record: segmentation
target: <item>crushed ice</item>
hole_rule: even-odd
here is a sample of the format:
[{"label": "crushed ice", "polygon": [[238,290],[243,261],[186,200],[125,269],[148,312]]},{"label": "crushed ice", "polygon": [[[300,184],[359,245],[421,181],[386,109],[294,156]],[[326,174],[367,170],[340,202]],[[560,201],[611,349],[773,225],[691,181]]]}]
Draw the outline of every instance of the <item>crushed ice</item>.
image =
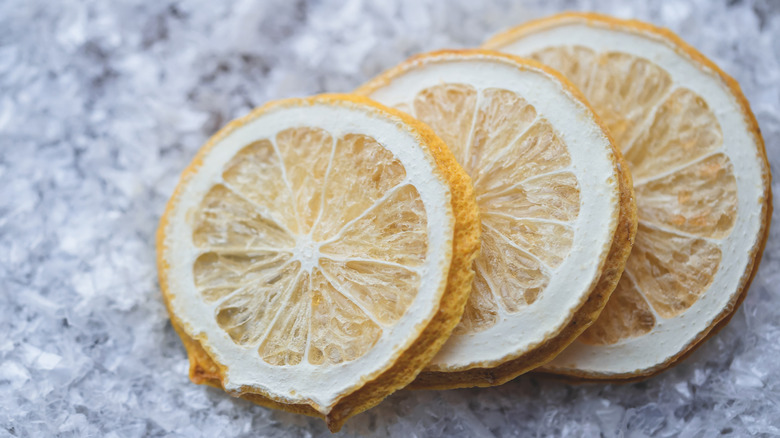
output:
[{"label": "crushed ice", "polygon": [[[178,175],[205,139],[229,120],[270,99],[329,91],[348,91],[375,74],[420,51],[476,45],[492,33],[525,20],[568,9],[590,9],[647,20],[673,29],[739,80],[759,120],[775,175],[780,175],[780,5],[771,0],[673,0],[662,2],[607,0],[452,1],[414,0],[396,2],[346,1],[191,1],[5,0],[0,7],[0,313],[0,435],[21,436],[329,436],[321,420],[268,410],[188,382],[185,352],[168,322],[156,281],[154,238],[157,222]],[[530,375],[496,388],[435,392],[399,392],[378,407],[349,421],[343,435],[406,436],[691,436],[780,434],[780,341],[780,226],[776,219],[762,265],[746,301],[729,326],[678,367],[646,382],[622,385],[570,385]]]}]

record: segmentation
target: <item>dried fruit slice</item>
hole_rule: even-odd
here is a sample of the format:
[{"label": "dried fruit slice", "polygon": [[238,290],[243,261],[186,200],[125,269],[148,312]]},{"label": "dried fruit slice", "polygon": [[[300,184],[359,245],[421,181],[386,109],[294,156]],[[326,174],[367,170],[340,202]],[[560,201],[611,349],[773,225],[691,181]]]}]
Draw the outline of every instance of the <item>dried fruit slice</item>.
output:
[{"label": "dried fruit slice", "polygon": [[414,379],[448,337],[462,314],[474,274],[471,266],[479,248],[478,210],[470,180],[441,140],[428,127],[405,114],[356,96],[327,95],[271,103],[232,123],[213,137],[188,167],[168,205],[158,232],[158,259],[160,283],[174,325],[190,355],[192,381],[216,386],[262,405],[325,418],[332,431],[338,430],[347,418],[370,407]]},{"label": "dried fruit slice", "polygon": [[637,21],[625,21],[593,14],[563,14],[526,24],[490,39],[485,47],[536,59],[561,71],[579,87],[605,121],[624,154],[634,178],[640,224],[635,245],[619,287],[600,318],[585,334],[545,367],[545,371],[595,379],[635,378],[655,374],[674,364],[726,323],[743,299],[758,265],[768,233],[771,210],[770,173],[762,138],[749,107],[736,82],[672,33]]},{"label": "dried fruit slice", "polygon": [[621,169],[621,158],[591,110],[569,82],[537,63],[489,51],[459,51],[434,53],[415,57],[364,85],[357,92],[405,110],[431,126],[443,138],[473,180],[482,223],[482,251],[476,262],[476,280],[462,320],[451,339],[412,385],[417,388],[443,388],[497,385],[546,362],[577,337],[598,315],[615,286],[624,267],[636,228],[636,211],[632,198],[630,177]]}]

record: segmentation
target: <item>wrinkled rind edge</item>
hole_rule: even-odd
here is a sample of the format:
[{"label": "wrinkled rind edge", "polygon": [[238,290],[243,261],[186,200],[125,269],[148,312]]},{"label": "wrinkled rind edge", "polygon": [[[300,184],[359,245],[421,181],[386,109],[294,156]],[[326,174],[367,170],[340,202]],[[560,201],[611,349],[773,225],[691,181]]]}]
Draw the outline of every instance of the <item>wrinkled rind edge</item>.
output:
[{"label": "wrinkled rind edge", "polygon": [[756,145],[759,161],[763,168],[761,177],[764,197],[761,207],[762,211],[760,215],[763,219],[754,245],[749,255],[749,259],[737,290],[721,313],[714,318],[711,325],[696,336],[691,342],[675,355],[655,366],[630,373],[597,373],[568,368],[543,367],[534,374],[553,376],[571,382],[583,382],[594,381],[618,383],[626,383],[644,380],[660,373],[684,360],[707,340],[726,326],[744,300],[751,284],[758,270],[769,235],[773,205],[771,185],[771,173],[764,142],[758,123],[746,98],[736,80],[670,30],[637,20],[624,20],[602,14],[590,13],[567,12],[529,22],[500,33],[485,42],[484,47],[499,47],[527,34],[575,21],[605,25],[615,29],[642,32],[646,35],[669,45],[676,51],[704,70],[715,74],[729,90],[742,110],[742,114]]},{"label": "wrinkled rind edge", "polygon": [[262,406],[322,418],[333,433],[339,431],[347,419],[376,405],[395,391],[408,385],[441,348],[459,321],[464,310],[474,277],[473,263],[480,251],[480,223],[474,190],[470,178],[459,165],[443,141],[425,124],[400,111],[386,107],[363,96],[340,94],[323,94],[307,98],[275,101],[254,110],[243,118],[232,121],[211,138],[197,154],[189,166],[185,169],[160,221],[157,234],[157,258],[159,282],[172,325],[181,338],[190,360],[189,376],[193,382],[223,389],[226,367],[217,363],[199,340],[192,338],[172,309],[170,303],[172,296],[167,283],[168,262],[164,259],[166,230],[169,216],[174,208],[180,192],[190,178],[197,172],[211,148],[244,124],[275,108],[286,106],[325,104],[357,105],[387,117],[397,119],[418,138],[421,146],[426,147],[449,186],[454,219],[452,257],[446,282],[438,309],[416,340],[397,356],[390,367],[363,381],[347,395],[338,400],[327,414],[320,412],[313,404],[299,403],[285,403],[281,398],[275,399],[271,394],[243,393],[238,396]]},{"label": "wrinkled rind edge", "polygon": [[567,324],[561,326],[552,337],[531,347],[527,351],[464,370],[424,370],[408,388],[413,389],[448,389],[472,387],[483,387],[499,385],[548,362],[569,345],[597,319],[618,283],[633,245],[637,227],[637,210],[631,176],[623,157],[605,126],[578,88],[557,71],[536,61],[494,51],[481,49],[443,50],[417,55],[380,75],[357,89],[356,93],[369,95],[374,91],[389,84],[395,77],[429,62],[453,60],[467,56],[471,58],[504,62],[524,70],[535,70],[547,75],[560,84],[564,92],[581,104],[608,139],[614,158],[614,175],[618,177],[618,215],[610,248],[601,260],[601,276],[594,279],[589,292],[584,294],[581,302],[573,308]]}]

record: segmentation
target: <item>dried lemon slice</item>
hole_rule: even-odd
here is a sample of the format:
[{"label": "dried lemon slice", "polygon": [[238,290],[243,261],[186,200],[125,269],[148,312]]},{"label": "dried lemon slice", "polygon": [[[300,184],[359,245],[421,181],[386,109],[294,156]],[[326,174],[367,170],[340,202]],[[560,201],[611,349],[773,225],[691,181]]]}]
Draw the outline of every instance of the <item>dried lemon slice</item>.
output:
[{"label": "dried lemon slice", "polygon": [[406,115],[355,96],[327,95],[272,103],[229,125],[212,138],[184,173],[161,222],[157,238],[160,281],[172,320],[190,355],[192,380],[211,384],[261,404],[325,418],[331,430],[338,430],[347,418],[378,403],[384,397],[410,382],[440,347],[458,321],[470,289],[473,273],[471,265],[479,246],[478,214],[470,181],[444,145],[428,127]]},{"label": "dried lemon slice", "polygon": [[475,264],[476,279],[464,316],[454,334],[413,385],[418,388],[443,388],[497,385],[549,360],[582,332],[597,317],[622,272],[635,231],[636,217],[629,177],[621,170],[621,159],[596,117],[568,80],[537,63],[489,51],[458,51],[434,53],[415,57],[366,84],[356,92],[404,110],[430,125],[445,141],[473,180],[482,223],[482,251]]},{"label": "dried lemon slice", "polygon": [[485,47],[534,58],[559,70],[580,88],[605,121],[624,154],[634,178],[640,226],[624,275],[601,317],[581,338],[545,367],[547,371],[583,377],[603,379],[633,378],[658,373],[676,362],[725,324],[740,304],[758,265],[768,233],[771,210],[770,173],[762,138],[751,110],[735,81],[672,33],[637,21],[625,21],[592,14],[563,14],[521,26],[489,40]]}]

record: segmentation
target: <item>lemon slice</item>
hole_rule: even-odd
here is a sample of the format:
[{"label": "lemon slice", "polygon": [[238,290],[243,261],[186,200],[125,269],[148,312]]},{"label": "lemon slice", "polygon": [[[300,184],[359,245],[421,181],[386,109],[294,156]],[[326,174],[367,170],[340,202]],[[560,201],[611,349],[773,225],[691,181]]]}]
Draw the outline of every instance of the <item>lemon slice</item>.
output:
[{"label": "lemon slice", "polygon": [[621,169],[621,158],[591,110],[568,81],[535,62],[487,51],[452,51],[417,56],[364,85],[357,92],[408,112],[431,126],[440,135],[473,180],[482,224],[482,251],[475,264],[476,276],[472,293],[459,326],[437,356],[413,384],[415,388],[443,388],[497,385],[549,360],[584,330],[597,317],[622,272],[636,226],[630,179]]},{"label": "lemon slice", "polygon": [[489,40],[486,47],[537,59],[559,70],[581,89],[609,128],[623,152],[634,178],[639,220],[636,242],[622,279],[600,319],[580,339],[545,367],[546,371],[598,379],[634,378],[654,374],[673,364],[725,324],[741,302],[757,268],[767,238],[771,211],[770,174],[763,143],[756,121],[736,82],[672,33],[637,21],[625,21],[592,14],[563,14],[524,25]]},{"label": "lemon slice", "polygon": [[172,319],[190,354],[192,380],[211,384],[261,404],[325,418],[331,430],[338,430],[347,418],[375,404],[395,390],[409,383],[442,345],[460,317],[473,279],[471,265],[479,246],[478,215],[469,179],[431,129],[408,116],[355,96],[326,95],[271,103],[232,123],[215,135],[186,169],[162,219],[158,235],[159,279]]}]

